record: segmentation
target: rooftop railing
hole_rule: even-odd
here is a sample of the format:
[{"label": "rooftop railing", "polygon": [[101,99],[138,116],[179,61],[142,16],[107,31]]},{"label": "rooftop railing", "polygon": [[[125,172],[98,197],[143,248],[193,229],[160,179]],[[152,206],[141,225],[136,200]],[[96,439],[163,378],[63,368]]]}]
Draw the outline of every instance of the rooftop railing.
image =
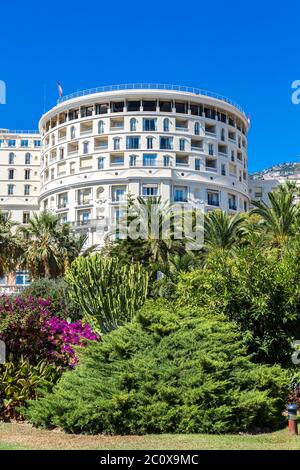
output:
[{"label": "rooftop railing", "polygon": [[98,87],[75,92],[62,97],[58,99],[57,103],[62,103],[77,97],[82,97],[88,95],[97,93],[101,93],[113,91],[136,90],[163,90],[183,92],[188,93],[210,97],[227,103],[239,110],[242,114],[246,116],[246,114],[242,107],[232,100],[220,94],[203,89],[185,86],[175,85],[169,84],[147,83],[133,83],[131,84],[123,84],[113,85]]},{"label": "rooftop railing", "polygon": [[37,130],[14,130],[4,129],[0,129],[0,134],[9,134],[7,135],[14,134],[31,134],[38,135],[39,133],[39,131]]}]

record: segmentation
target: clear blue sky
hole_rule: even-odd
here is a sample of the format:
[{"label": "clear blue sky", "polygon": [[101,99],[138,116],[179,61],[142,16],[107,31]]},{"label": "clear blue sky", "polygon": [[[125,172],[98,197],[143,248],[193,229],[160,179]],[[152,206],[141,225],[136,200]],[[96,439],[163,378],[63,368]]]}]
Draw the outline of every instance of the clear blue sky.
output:
[{"label": "clear blue sky", "polygon": [[183,1],[153,0],[149,2],[116,0],[109,2],[95,0],[83,2],[53,1],[46,3],[17,1],[1,3],[0,20],[1,57],[0,78],[7,83],[7,105],[0,105],[0,128],[34,129],[44,109],[44,90],[46,90],[46,110],[55,104],[57,97],[56,79],[60,81],[66,94],[82,89],[109,84],[136,82],[154,82],[179,84],[200,87],[221,93],[234,99],[250,113],[252,123],[249,138],[249,166],[251,172],[283,161],[299,161],[300,149],[300,106],[291,105],[291,82],[300,78],[300,64],[299,31],[300,5],[295,1],[276,2],[252,0],[248,2],[216,0],[212,2],[200,0]]}]

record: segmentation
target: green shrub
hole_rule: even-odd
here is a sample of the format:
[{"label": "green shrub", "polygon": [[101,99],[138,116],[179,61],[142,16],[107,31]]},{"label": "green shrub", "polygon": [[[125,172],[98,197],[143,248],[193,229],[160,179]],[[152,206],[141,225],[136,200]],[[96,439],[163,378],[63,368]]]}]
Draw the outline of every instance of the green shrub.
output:
[{"label": "green shrub", "polygon": [[132,321],[134,314],[144,303],[147,295],[148,283],[148,274],[139,264],[123,265],[115,258],[105,259],[99,253],[88,257],[79,257],[72,263],[71,268],[67,271],[65,279],[71,288],[70,293],[71,297],[80,307],[84,312],[85,318],[95,331],[106,333],[129,321]]},{"label": "green shrub", "polygon": [[43,398],[30,402],[26,415],[33,424],[45,427],[59,426],[68,432],[81,433],[141,434],[146,433],[220,433],[246,431],[253,429],[275,429],[282,425],[284,419],[282,414],[288,391],[288,377],[281,367],[254,364],[247,355],[234,325],[222,316],[196,309],[178,308],[163,301],[147,303],[134,320],[105,336],[102,343],[90,345],[81,352],[79,366],[72,372],[66,372],[51,393],[46,393]]},{"label": "green shrub", "polygon": [[296,248],[287,249],[280,253],[276,250],[261,251],[253,248],[237,249],[235,253],[217,252],[208,257],[205,268],[181,274],[177,289],[177,298],[179,303],[183,305],[189,303],[195,306],[205,306],[226,315],[228,319],[235,321],[242,333],[248,347],[249,352],[254,354],[257,361],[271,363],[291,364],[291,344],[294,338],[300,339],[300,273],[299,252]]},{"label": "green shrub", "polygon": [[31,365],[22,358],[17,363],[9,362],[0,365],[0,417],[5,420],[18,419],[21,417],[20,407],[25,406],[27,400],[36,398],[38,394],[37,389],[39,387],[51,388],[53,384],[57,381],[60,375],[60,371],[54,366],[42,361],[35,365]]},{"label": "green shrub", "polygon": [[70,289],[67,283],[62,278],[54,279],[41,278],[35,281],[24,290],[21,297],[25,298],[32,297],[51,301],[48,307],[49,312],[53,315],[58,316],[64,319],[74,321],[78,320],[82,318],[82,312],[79,306],[70,298],[69,293]]}]

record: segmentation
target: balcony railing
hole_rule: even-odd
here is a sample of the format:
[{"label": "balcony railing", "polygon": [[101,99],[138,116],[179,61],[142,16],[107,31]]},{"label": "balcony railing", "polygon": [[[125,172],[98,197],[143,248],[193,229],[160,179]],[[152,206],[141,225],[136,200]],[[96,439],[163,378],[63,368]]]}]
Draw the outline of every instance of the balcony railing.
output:
[{"label": "balcony railing", "polygon": [[246,114],[242,107],[232,100],[228,98],[223,95],[203,89],[192,87],[177,85],[170,84],[148,83],[133,83],[129,84],[125,84],[111,85],[93,88],[80,91],[64,96],[58,99],[58,104],[75,98],[97,93],[102,93],[114,91],[129,90],[138,90],[136,89],[145,90],[165,90],[188,93],[210,97],[229,104],[237,109],[246,117]]}]

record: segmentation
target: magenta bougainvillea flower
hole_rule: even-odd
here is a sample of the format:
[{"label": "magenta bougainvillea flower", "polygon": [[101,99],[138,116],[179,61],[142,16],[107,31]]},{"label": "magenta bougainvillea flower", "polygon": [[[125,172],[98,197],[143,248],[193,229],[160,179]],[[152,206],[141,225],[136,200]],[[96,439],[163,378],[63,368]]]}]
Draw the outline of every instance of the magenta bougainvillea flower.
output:
[{"label": "magenta bougainvillea flower", "polygon": [[56,316],[51,315],[48,308],[51,304],[51,299],[44,300],[33,297],[27,297],[29,298],[0,296],[0,339],[5,342],[8,356],[13,360],[22,357],[28,359],[30,363],[37,363],[41,360],[45,360],[63,368],[71,368],[75,366],[78,360],[76,352],[76,347],[84,347],[90,341],[96,341],[100,340],[99,336],[92,331],[90,325],[80,320],[74,323],[69,323],[65,320]]}]

